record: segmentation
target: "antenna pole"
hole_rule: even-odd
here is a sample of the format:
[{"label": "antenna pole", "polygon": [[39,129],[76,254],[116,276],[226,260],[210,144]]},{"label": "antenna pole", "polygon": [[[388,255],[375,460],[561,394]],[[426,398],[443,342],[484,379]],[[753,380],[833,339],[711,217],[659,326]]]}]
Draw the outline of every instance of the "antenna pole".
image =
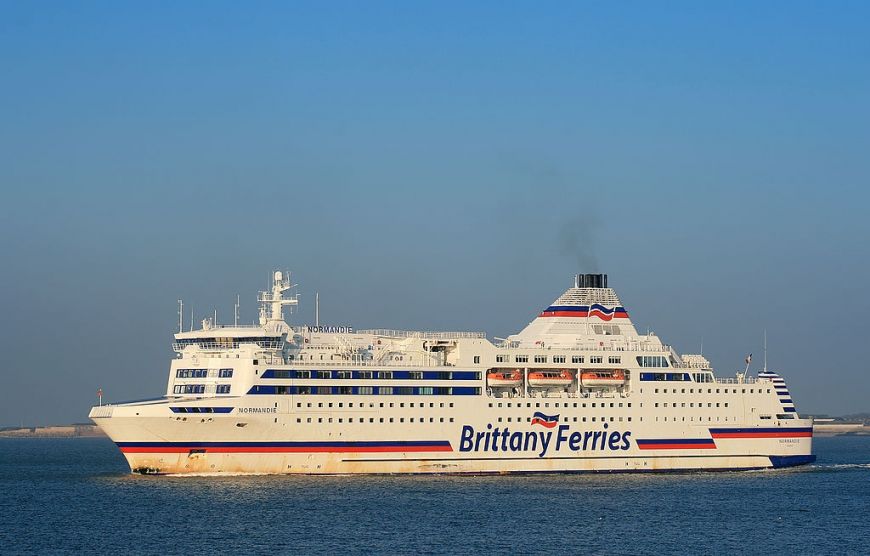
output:
[{"label": "antenna pole", "polygon": [[240,300],[240,297],[238,293],[237,295],[237,299],[234,308],[234,326],[238,326]]},{"label": "antenna pole", "polygon": [[764,358],[763,365],[763,369],[766,373],[767,369],[767,340],[766,329],[764,329],[763,356],[764,354],[763,360]]},{"label": "antenna pole", "polygon": [[183,332],[183,300],[179,299],[178,302],[179,307],[178,312],[179,322],[178,320],[179,333]]},{"label": "antenna pole", "polygon": [[217,326],[217,311],[215,307],[214,311],[214,315],[213,326]]},{"label": "antenna pole", "polygon": [[190,319],[190,326],[189,330],[192,331],[193,331],[194,321],[194,312],[193,308],[191,308]]},{"label": "antenna pole", "polygon": [[315,326],[319,328],[319,292],[316,292],[315,297]]}]

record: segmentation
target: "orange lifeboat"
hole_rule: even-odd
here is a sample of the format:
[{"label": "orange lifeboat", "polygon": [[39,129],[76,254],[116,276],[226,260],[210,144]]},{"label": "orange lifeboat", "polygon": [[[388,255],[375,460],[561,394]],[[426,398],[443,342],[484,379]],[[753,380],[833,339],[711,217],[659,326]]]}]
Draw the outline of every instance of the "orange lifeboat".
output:
[{"label": "orange lifeboat", "polygon": [[487,382],[490,387],[514,387],[520,385],[522,382],[522,373],[518,370],[514,370],[512,371],[494,371],[487,373]]},{"label": "orange lifeboat", "polygon": [[530,386],[535,387],[566,387],[571,385],[574,379],[573,375],[567,370],[560,371],[534,371],[529,373],[528,381]]},{"label": "orange lifeboat", "polygon": [[582,387],[597,387],[620,386],[625,384],[625,374],[623,370],[586,370],[581,373],[580,379]]}]

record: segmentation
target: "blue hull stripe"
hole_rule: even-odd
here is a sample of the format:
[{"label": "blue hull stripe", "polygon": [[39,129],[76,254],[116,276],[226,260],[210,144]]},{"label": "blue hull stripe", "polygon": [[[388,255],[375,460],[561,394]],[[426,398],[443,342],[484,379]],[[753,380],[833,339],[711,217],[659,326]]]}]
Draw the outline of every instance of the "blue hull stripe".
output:
[{"label": "blue hull stripe", "polygon": [[816,460],[816,455],[795,455],[793,456],[769,456],[771,463],[774,468],[778,468],[802,465],[812,463]]},{"label": "blue hull stripe", "polygon": [[812,427],[763,427],[758,427],[756,428],[711,428],[710,433],[776,433],[780,432],[809,433],[814,432]]}]

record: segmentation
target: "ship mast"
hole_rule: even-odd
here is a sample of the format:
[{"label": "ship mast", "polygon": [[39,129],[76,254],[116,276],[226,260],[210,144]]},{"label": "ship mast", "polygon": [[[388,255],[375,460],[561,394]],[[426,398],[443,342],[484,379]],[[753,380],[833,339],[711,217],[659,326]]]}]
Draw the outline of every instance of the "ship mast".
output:
[{"label": "ship mast", "polygon": [[272,285],[270,291],[261,291],[258,296],[258,300],[261,305],[259,315],[259,322],[262,327],[270,323],[284,322],[283,311],[284,306],[294,306],[298,305],[298,295],[294,295],[292,298],[284,299],[283,293],[295,286],[290,282],[289,272],[285,275],[280,271],[276,271],[273,275]]}]

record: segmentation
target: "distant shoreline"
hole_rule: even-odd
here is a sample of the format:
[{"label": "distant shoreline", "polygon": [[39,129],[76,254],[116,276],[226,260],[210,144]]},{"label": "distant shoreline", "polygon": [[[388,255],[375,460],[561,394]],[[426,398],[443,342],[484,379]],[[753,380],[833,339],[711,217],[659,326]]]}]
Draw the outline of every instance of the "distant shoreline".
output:
[{"label": "distant shoreline", "polygon": [[7,428],[0,431],[0,438],[84,438],[105,437],[104,432],[95,425],[91,424],[75,424],[69,425],[34,427]]},{"label": "distant shoreline", "polygon": [[813,435],[817,437],[838,436],[866,436],[870,435],[870,426],[867,426],[863,423],[822,423],[820,424],[814,424],[813,431]]}]

